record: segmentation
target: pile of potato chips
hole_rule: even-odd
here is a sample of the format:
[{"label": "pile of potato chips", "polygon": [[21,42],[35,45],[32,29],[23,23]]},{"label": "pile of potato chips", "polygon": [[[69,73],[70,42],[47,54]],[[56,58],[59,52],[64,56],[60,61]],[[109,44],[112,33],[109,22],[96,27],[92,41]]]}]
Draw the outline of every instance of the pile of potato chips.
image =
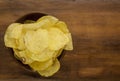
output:
[{"label": "pile of potato chips", "polygon": [[[66,25],[63,21],[59,21],[56,17],[51,16],[47,15],[49,16],[44,16],[40,18],[36,21],[27,20],[26,23],[22,24],[23,23],[12,23],[7,29],[4,38],[5,46],[8,47],[12,48],[14,52],[14,56],[19,60],[23,62],[23,64],[28,64],[33,70],[37,72],[42,76],[48,77],[53,75],[54,74],[59,70],[60,66],[60,64],[57,58],[58,57],[59,57],[63,49],[64,50],[72,50],[73,48],[71,34],[68,29]],[[27,23],[28,22],[30,23]]]}]

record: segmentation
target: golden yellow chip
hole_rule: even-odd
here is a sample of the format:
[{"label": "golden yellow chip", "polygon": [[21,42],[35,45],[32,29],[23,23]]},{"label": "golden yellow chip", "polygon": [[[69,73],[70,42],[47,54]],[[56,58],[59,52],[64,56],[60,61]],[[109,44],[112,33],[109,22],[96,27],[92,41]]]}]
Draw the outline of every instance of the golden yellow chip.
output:
[{"label": "golden yellow chip", "polygon": [[20,51],[21,50],[15,49],[13,48],[15,58],[21,61],[22,63],[24,59],[23,60],[23,56],[22,58],[19,53]]},{"label": "golden yellow chip", "polygon": [[24,51],[20,51],[19,53],[21,58],[23,58],[23,63],[25,64],[29,64],[33,62],[35,60],[31,59],[30,54],[31,53],[27,50]]},{"label": "golden yellow chip", "polygon": [[60,68],[60,64],[58,60],[56,59],[52,66],[51,66],[44,70],[39,70],[38,73],[43,76],[47,77],[51,76],[57,72]]},{"label": "golden yellow chip", "polygon": [[45,24],[49,22],[48,20],[43,20],[40,22],[36,22],[32,23],[22,24],[24,30],[28,31],[29,30],[36,30],[40,28],[45,25]]},{"label": "golden yellow chip", "polygon": [[22,33],[22,26],[18,23],[14,23],[10,25],[6,31],[6,33],[4,37],[5,45],[8,47],[17,48],[17,39],[19,39]]},{"label": "golden yellow chip", "polygon": [[40,18],[36,21],[38,22],[42,22],[40,21],[46,20],[51,21],[49,22],[53,25],[58,22],[58,19],[56,17],[50,16],[44,16]]},{"label": "golden yellow chip", "polygon": [[9,38],[7,34],[6,34],[4,38],[5,46],[13,48],[17,48],[17,46],[16,39]]},{"label": "golden yellow chip", "polygon": [[59,57],[61,54],[63,50],[64,49],[60,49],[57,54],[56,57]]},{"label": "golden yellow chip", "polygon": [[62,21],[58,21],[55,25],[55,27],[59,29],[64,33],[69,33],[69,31],[66,24],[64,24],[66,23]]},{"label": "golden yellow chip", "polygon": [[17,57],[17,59],[21,60],[24,64],[29,64],[33,62],[33,61],[30,56],[30,52],[27,50],[22,51],[15,49],[13,49],[13,50]]},{"label": "golden yellow chip", "polygon": [[47,31],[43,29],[40,29],[36,31],[28,31],[25,35],[24,37],[25,41],[25,45],[28,50],[33,53],[38,54],[42,52],[42,51],[48,47],[48,32]]},{"label": "golden yellow chip", "polygon": [[6,36],[7,34],[9,38],[13,38],[16,39],[20,38],[20,37],[22,33],[22,25],[18,23],[15,23],[11,24],[8,28],[6,32]]},{"label": "golden yellow chip", "polygon": [[22,34],[20,38],[16,40],[17,48],[18,49],[20,50],[24,50],[26,47],[24,41],[24,34]]},{"label": "golden yellow chip", "polygon": [[51,59],[48,60],[43,62],[35,61],[32,63],[28,65],[32,68],[32,69],[36,71],[41,70],[45,70],[46,69],[53,64],[53,60]]},{"label": "golden yellow chip", "polygon": [[55,51],[55,52],[53,56],[55,59],[60,56],[63,50],[63,47],[62,49]]},{"label": "golden yellow chip", "polygon": [[64,49],[67,50],[73,50],[73,45],[72,40],[71,33],[69,33],[65,34],[69,37],[69,41],[65,47]]},{"label": "golden yellow chip", "polygon": [[19,58],[18,57],[20,56],[19,53],[20,50],[13,48],[14,54],[14,55],[18,60]]},{"label": "golden yellow chip", "polygon": [[58,49],[64,48],[65,45],[69,42],[69,38],[62,32],[58,29],[56,28],[52,28],[48,31],[49,33],[49,48],[52,50],[60,50]]},{"label": "golden yellow chip", "polygon": [[38,22],[42,22],[46,20],[46,22],[41,28],[49,30],[47,29],[50,29],[51,27],[55,27],[54,26],[58,21],[59,20],[55,17],[51,16],[44,16],[40,18],[36,21]]},{"label": "golden yellow chip", "polygon": [[43,50],[41,53],[33,54],[35,53],[30,53],[31,57],[31,59],[35,60],[36,61],[43,62],[48,60],[52,58],[55,51],[47,49]]}]

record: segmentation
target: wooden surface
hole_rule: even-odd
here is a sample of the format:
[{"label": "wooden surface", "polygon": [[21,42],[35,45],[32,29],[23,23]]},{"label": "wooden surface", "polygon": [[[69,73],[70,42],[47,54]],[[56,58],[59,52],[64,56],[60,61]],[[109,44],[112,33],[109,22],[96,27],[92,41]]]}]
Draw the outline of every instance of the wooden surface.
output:
[{"label": "wooden surface", "polygon": [[[0,0],[0,81],[53,81],[70,81],[68,80],[75,81],[120,81],[120,0]],[[53,76],[49,78],[43,78],[22,68],[21,67],[11,56],[11,51],[7,48],[4,45],[3,39],[5,31],[8,25],[13,22],[20,17],[24,15],[29,13],[33,13],[34,12],[39,12],[46,13],[52,15],[53,15],[66,22],[68,25],[73,37],[74,49],[73,51],[66,52],[64,57],[61,62],[61,69]]]}]

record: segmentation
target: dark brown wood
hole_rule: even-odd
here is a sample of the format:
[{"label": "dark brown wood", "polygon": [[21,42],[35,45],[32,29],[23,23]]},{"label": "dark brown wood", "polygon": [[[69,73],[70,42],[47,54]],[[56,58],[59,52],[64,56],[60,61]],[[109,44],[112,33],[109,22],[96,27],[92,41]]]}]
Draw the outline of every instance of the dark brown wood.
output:
[{"label": "dark brown wood", "polygon": [[[72,80],[77,81],[120,81],[120,1],[118,0],[0,0],[0,81],[53,81],[58,81],[58,80],[62,81],[67,81]],[[29,13],[33,13],[35,12],[44,13],[56,16],[57,17],[61,20],[65,21],[68,25],[73,37],[74,50],[72,51],[66,51],[64,57],[61,61],[61,69],[53,76],[49,78],[45,78],[41,77],[34,73],[30,72],[26,70],[13,59],[11,55],[12,54],[11,50],[10,50],[4,46],[4,42],[3,39],[5,31],[8,25],[16,20],[22,16]]]}]

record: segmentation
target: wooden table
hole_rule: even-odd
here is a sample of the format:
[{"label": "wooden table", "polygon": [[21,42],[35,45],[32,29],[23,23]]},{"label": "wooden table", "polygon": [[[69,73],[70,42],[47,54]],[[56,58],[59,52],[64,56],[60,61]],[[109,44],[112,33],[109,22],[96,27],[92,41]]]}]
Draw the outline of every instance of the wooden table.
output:
[{"label": "wooden table", "polygon": [[[53,81],[103,81],[120,81],[120,0],[0,0],[0,81]],[[11,54],[12,54],[10,50],[4,46],[4,42],[3,39],[5,31],[8,25],[13,22],[20,17],[24,15],[29,13],[33,13],[34,12],[40,12],[45,13],[56,16],[57,17],[61,20],[65,21],[68,25],[73,37],[74,50],[72,51],[66,51],[64,58],[61,61],[61,69],[53,76],[49,78],[45,78],[41,77],[22,68],[21,67],[11,56]]]}]

